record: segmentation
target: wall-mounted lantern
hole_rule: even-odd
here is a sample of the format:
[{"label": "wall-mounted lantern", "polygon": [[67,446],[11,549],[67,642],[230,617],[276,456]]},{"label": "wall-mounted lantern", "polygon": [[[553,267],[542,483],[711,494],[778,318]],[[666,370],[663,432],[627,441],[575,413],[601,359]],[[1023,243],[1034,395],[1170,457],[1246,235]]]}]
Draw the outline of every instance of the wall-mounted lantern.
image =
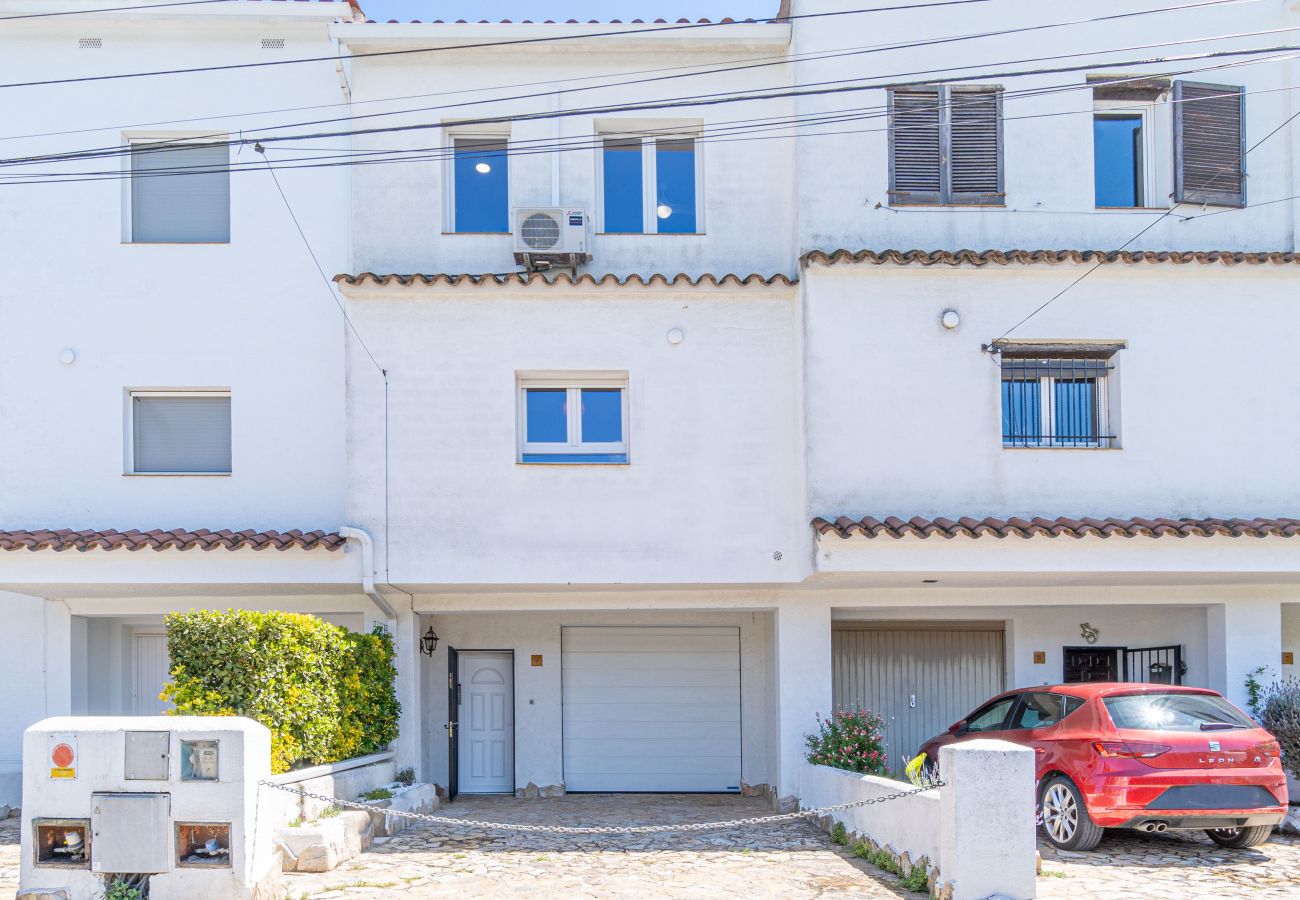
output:
[{"label": "wall-mounted lantern", "polygon": [[430,657],[432,657],[440,639],[431,625],[420,640],[420,648],[422,653]]}]

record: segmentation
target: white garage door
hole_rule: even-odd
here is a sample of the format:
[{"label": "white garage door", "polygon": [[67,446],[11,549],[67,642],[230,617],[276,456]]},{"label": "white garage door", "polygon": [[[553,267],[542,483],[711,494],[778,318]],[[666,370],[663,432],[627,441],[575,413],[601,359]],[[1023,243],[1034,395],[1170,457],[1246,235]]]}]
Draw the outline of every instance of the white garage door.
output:
[{"label": "white garage door", "polygon": [[740,672],[739,629],[734,627],[633,627],[564,627],[562,636],[563,736],[565,785],[569,791],[656,791],[719,792],[740,790]]}]

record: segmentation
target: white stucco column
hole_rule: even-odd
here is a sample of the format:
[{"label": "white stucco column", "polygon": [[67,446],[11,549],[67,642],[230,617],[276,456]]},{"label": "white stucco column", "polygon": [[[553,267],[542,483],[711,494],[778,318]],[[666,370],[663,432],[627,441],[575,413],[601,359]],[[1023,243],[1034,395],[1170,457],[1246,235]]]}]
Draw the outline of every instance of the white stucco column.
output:
[{"label": "white stucco column", "polygon": [[1282,603],[1276,599],[1235,599],[1207,607],[1207,633],[1209,686],[1223,694],[1243,709],[1247,708],[1246,674],[1261,666],[1269,667],[1265,679],[1277,678],[1281,670],[1282,633]]},{"label": "white stucco column", "polygon": [[411,610],[408,603],[408,609],[399,609],[395,636],[397,677],[396,682],[397,696],[402,708],[399,726],[399,736],[394,746],[396,753],[396,766],[398,770],[409,767],[415,770],[417,780],[421,780],[423,764],[422,735],[423,680],[421,666],[425,660],[419,649],[420,631],[420,617]]},{"label": "white stucco column", "polygon": [[832,714],[831,653],[831,609],[829,601],[812,595],[781,600],[775,615],[775,649],[777,740],[778,763],[773,786],[778,798],[798,797],[799,792],[798,775],[805,762],[805,736],[814,730],[818,713],[824,717]]}]

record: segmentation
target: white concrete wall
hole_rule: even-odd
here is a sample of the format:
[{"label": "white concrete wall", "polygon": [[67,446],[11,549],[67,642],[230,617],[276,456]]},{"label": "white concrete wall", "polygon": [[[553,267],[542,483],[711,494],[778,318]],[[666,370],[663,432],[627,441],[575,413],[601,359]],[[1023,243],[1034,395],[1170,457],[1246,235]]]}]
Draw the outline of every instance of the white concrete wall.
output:
[{"label": "white concrete wall", "polygon": [[[349,421],[349,519],[376,534],[380,569],[397,584],[514,583],[712,583],[798,580],[806,574],[808,523],[798,507],[797,440],[793,426],[798,386],[791,293],[771,290],[572,290],[540,286],[517,289],[392,290],[349,297],[351,317],[368,340],[383,348],[381,362],[390,372],[385,436],[383,385],[355,343],[350,344]],[[626,371],[630,382],[630,465],[527,465],[517,463],[516,374],[520,370]],[[684,329],[685,341],[672,346],[665,336],[673,326]],[[391,559],[383,561],[385,520],[391,532]]]},{"label": "white concrete wall", "polygon": [[[940,851],[940,789],[935,789],[910,796],[857,807],[830,814],[834,820],[842,823],[849,833],[871,839],[899,854],[907,853],[915,865],[927,858],[932,867],[942,870]],[[811,809],[876,798],[913,790],[915,785],[875,775],[864,775],[827,766],[806,764],[799,777],[801,808]]]},{"label": "white concrete wall", "polygon": [[[798,244],[802,248],[1117,248],[1159,216],[1139,211],[1095,215],[1091,89],[1046,92],[1017,98],[1010,92],[1085,85],[1087,74],[1131,75],[1182,72],[1233,60],[1186,61],[1154,66],[1119,65],[1129,61],[1215,50],[1274,46],[1274,35],[1225,39],[1221,36],[1296,26],[1294,4],[1275,2],[1196,9],[801,63],[794,65],[801,83],[870,77],[879,84],[968,75],[1097,63],[1094,70],[1023,77],[993,77],[979,83],[1003,85],[1005,209],[889,209],[885,90],[803,97],[797,105],[801,116],[866,107],[869,118],[807,128],[797,145]],[[798,20],[794,26],[794,55],[865,45],[884,46],[1098,17],[1160,6],[1127,0],[1102,0],[1068,7],[1031,0],[1000,2],[995,15],[983,4]],[[1294,248],[1294,202],[1278,202],[1188,223],[1169,217],[1135,242],[1133,249]],[[1295,112],[1295,61],[1280,61],[1183,74],[1186,80],[1246,86],[1247,145],[1254,145]],[[1293,140],[1284,131],[1248,155],[1248,200],[1257,205],[1296,194]],[[855,0],[795,0],[796,15],[862,8]],[[1172,166],[1172,145],[1166,138],[1154,152],[1156,165],[1167,173]],[[1204,38],[1190,43],[1121,52],[1126,47]],[[1058,59],[1048,57],[1096,52],[1095,56]],[[1163,193],[1154,205],[1167,206]]]},{"label": "white concrete wall", "polygon": [[1,591],[0,600],[6,632],[10,637],[6,651],[0,659],[0,766],[0,804],[19,806],[21,800],[22,732],[30,723],[49,715],[69,714],[72,701],[70,648],[72,641],[71,622],[67,607],[61,602]]},{"label": "white concrete wall", "polygon": [[[425,674],[425,781],[447,784],[447,647],[459,650],[509,650],[514,652],[515,752],[515,786],[520,789],[531,782],[539,786],[563,784],[561,654],[561,631],[564,626],[593,625],[738,625],[741,633],[741,723],[742,781],[751,785],[770,783],[773,777],[768,742],[774,704],[767,687],[773,663],[769,648],[772,630],[771,614],[758,612],[659,611],[655,612],[573,610],[545,612],[509,612],[436,614],[424,617],[425,627],[432,625],[441,640],[433,658],[421,657]],[[542,654],[543,666],[535,667],[530,664],[532,654]]]},{"label": "white concrete wall", "polygon": [[[1129,342],[1117,355],[1119,408],[1115,411],[1122,450],[1004,449],[1001,442],[1000,378],[997,360],[979,350],[1087,270],[1085,266],[992,266],[976,269],[849,265],[810,268],[805,274],[807,421],[810,511],[814,515],[887,516],[1256,516],[1300,505],[1300,473],[1284,454],[1260,453],[1260,441],[1282,446],[1300,442],[1300,422],[1271,415],[1295,404],[1287,379],[1260,376],[1261,361],[1285,359],[1291,344],[1286,322],[1294,277],[1289,267],[1165,266],[1105,266],[1012,335],[1021,339],[1115,339]],[[962,324],[950,332],[938,320],[946,307],[959,311]],[[878,377],[849,377],[848,371],[880,373]]]},{"label": "white concrete wall", "polygon": [[[256,168],[230,177],[231,239],[227,245],[132,244],[123,242],[124,201],[130,186],[117,178],[6,187],[0,227],[11,274],[0,288],[0,382],[41,388],[3,391],[0,420],[40,426],[2,429],[0,464],[25,475],[0,485],[0,527],[101,528],[337,528],[343,515],[345,470],[343,324],[269,176]],[[346,114],[343,107],[251,117],[253,111],[339,103],[343,98],[332,63],[23,88],[21,102],[6,104],[6,135],[35,135],[70,129],[98,130],[5,141],[5,158],[117,146],[129,137],[232,134],[270,124]],[[9,23],[0,45],[4,81],[253,62],[332,53],[326,26],[341,5],[248,3],[195,8],[187,13],[56,17]],[[216,387],[232,390],[233,475],[223,477],[124,476],[125,389]],[[322,264],[330,274],[347,267],[347,169],[335,168],[284,170],[279,178]],[[6,170],[12,175],[120,169],[121,161],[113,158],[61,164],[41,163]],[[231,155],[239,166],[258,160],[250,145]],[[284,37],[283,51],[260,50],[262,37]],[[83,36],[101,37],[102,49],[78,49]],[[78,354],[71,366],[58,361],[65,347]],[[268,144],[270,159],[291,155]],[[346,147],[346,143],[321,141],[316,146]]]},{"label": "white concrete wall", "polygon": [[[1281,641],[1282,651],[1293,653],[1293,659],[1300,658],[1300,603],[1283,603],[1281,611],[1282,624]],[[1300,674],[1300,667],[1293,663],[1289,665],[1279,665],[1279,673],[1283,678]]]}]

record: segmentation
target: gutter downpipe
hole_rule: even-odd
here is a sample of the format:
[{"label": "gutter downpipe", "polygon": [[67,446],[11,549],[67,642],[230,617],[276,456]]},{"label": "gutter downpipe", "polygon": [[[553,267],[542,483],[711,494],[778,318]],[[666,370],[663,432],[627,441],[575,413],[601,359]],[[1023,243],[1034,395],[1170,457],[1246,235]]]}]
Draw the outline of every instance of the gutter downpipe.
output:
[{"label": "gutter downpipe", "polygon": [[397,619],[397,613],[376,589],[375,580],[374,545],[372,537],[363,529],[345,526],[339,528],[338,532],[340,536],[359,545],[362,556],[361,562],[362,572],[362,590],[388,619]]}]

